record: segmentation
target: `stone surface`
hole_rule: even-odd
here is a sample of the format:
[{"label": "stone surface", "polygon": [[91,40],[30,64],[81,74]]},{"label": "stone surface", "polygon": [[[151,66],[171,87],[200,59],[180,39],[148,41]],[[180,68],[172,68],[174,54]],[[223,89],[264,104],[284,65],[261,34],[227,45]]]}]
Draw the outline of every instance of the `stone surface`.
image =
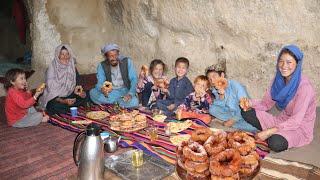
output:
[{"label": "stone surface", "polygon": [[157,58],[163,59],[169,67],[168,76],[173,77],[174,60],[180,56],[189,57],[191,64],[189,75],[191,79],[204,72],[205,67],[220,60],[227,60],[227,74],[229,78],[238,80],[247,86],[249,92],[252,97],[261,97],[274,76],[276,60],[276,56],[283,45],[294,43],[301,47],[305,54],[303,67],[304,73],[309,76],[320,95],[320,62],[318,58],[320,54],[320,28],[319,24],[320,14],[320,1],[314,0],[307,1],[295,0],[269,1],[265,0],[253,1],[211,0],[178,0],[174,1],[138,0],[84,0],[80,3],[76,0],[27,0],[31,16],[31,35],[33,39],[32,44],[34,59],[33,65],[39,75],[32,76],[31,81],[35,84],[44,79],[43,72],[52,59],[55,47],[61,42],[70,43],[77,57],[78,67],[81,73],[94,72],[98,63],[102,59],[100,48],[104,43],[113,42],[120,44],[122,53],[133,58],[136,67],[149,63],[152,59]]}]

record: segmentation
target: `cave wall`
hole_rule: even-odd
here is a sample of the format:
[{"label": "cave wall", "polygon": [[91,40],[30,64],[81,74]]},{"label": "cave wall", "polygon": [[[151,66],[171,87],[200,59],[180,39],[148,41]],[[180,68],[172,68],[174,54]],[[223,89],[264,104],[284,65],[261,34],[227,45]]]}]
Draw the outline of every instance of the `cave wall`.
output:
[{"label": "cave wall", "polygon": [[246,85],[251,97],[261,97],[274,75],[277,55],[281,47],[287,44],[294,43],[301,47],[305,54],[303,69],[304,74],[310,77],[316,88],[319,95],[320,91],[320,63],[319,59],[320,53],[320,10],[320,1],[314,0],[307,1],[295,0],[270,1],[266,0],[255,1],[209,0],[179,0],[173,1],[165,0],[161,1],[151,0],[44,0],[27,0],[27,5],[31,19],[31,27],[32,48],[34,59],[33,66],[37,72],[31,77],[31,82],[36,85],[44,78],[43,73],[53,57],[54,50],[61,42],[70,43],[77,57],[77,66],[82,74],[95,72],[97,64],[103,59],[100,53],[101,46],[106,43],[114,42],[120,45],[122,54],[131,56],[137,68],[144,64],[148,64],[152,59],[157,58],[164,60],[169,67],[168,75],[172,77],[174,62],[177,57],[184,56],[190,59],[191,64],[189,75],[191,79],[204,72],[205,67],[222,60],[226,60],[228,77],[239,81]]}]

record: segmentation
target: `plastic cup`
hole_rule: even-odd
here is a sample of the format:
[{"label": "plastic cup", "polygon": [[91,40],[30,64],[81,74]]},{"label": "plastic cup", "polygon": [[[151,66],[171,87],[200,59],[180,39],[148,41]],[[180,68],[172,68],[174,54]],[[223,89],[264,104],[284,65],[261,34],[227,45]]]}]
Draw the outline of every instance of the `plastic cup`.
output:
[{"label": "plastic cup", "polygon": [[77,117],[78,112],[78,108],[76,107],[71,107],[70,110],[72,118],[73,117]]}]

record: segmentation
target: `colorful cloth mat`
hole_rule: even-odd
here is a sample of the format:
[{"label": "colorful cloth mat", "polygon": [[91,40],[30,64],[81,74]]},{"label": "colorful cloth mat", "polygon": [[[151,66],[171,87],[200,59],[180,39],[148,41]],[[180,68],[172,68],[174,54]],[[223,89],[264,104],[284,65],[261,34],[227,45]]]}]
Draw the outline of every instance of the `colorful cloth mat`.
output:
[{"label": "colorful cloth mat", "polygon": [[[117,113],[114,109],[112,105],[93,105],[89,107],[78,107],[78,117],[73,117],[69,114],[54,115],[50,117],[49,122],[54,125],[61,127],[74,132],[79,132],[84,130],[87,124],[83,124],[71,123],[77,121],[89,120],[96,123],[100,125],[102,129],[114,135],[120,135],[123,137],[119,144],[123,147],[132,147],[143,150],[147,154],[163,159],[172,164],[175,164],[176,160],[175,152],[176,146],[171,143],[168,136],[166,135],[164,129],[167,123],[164,123],[153,121],[150,113],[139,111],[147,116],[148,123],[152,123],[154,126],[158,127],[158,137],[156,141],[151,141],[145,129],[137,132],[129,133],[121,133],[112,131],[107,120],[94,120],[86,118],[86,113],[90,111],[107,111],[113,114]],[[201,127],[208,127],[208,125],[202,121],[198,119],[190,119],[194,122],[189,128],[179,133],[180,134],[191,134],[194,129]],[[269,150],[266,143],[264,142],[257,141],[257,152],[263,157],[268,154]]]}]

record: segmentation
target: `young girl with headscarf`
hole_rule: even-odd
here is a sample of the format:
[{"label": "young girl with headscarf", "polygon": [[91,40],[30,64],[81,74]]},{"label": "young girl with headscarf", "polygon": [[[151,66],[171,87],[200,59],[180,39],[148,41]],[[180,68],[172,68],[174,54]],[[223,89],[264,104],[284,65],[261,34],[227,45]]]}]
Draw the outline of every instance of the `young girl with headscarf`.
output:
[{"label": "young girl with headscarf", "polygon": [[[302,74],[302,66],[303,54],[297,46],[293,45],[288,45],[283,48],[278,56],[276,74],[271,86],[265,94],[262,100],[249,100],[245,103],[241,104],[243,117],[246,121],[260,130],[262,131],[256,134],[262,140],[266,140],[271,150],[278,152],[294,147],[300,147],[309,144],[313,138],[314,123],[316,118],[316,96],[314,88],[308,78]],[[280,114],[275,116],[267,112],[275,105],[281,110]]]}]

